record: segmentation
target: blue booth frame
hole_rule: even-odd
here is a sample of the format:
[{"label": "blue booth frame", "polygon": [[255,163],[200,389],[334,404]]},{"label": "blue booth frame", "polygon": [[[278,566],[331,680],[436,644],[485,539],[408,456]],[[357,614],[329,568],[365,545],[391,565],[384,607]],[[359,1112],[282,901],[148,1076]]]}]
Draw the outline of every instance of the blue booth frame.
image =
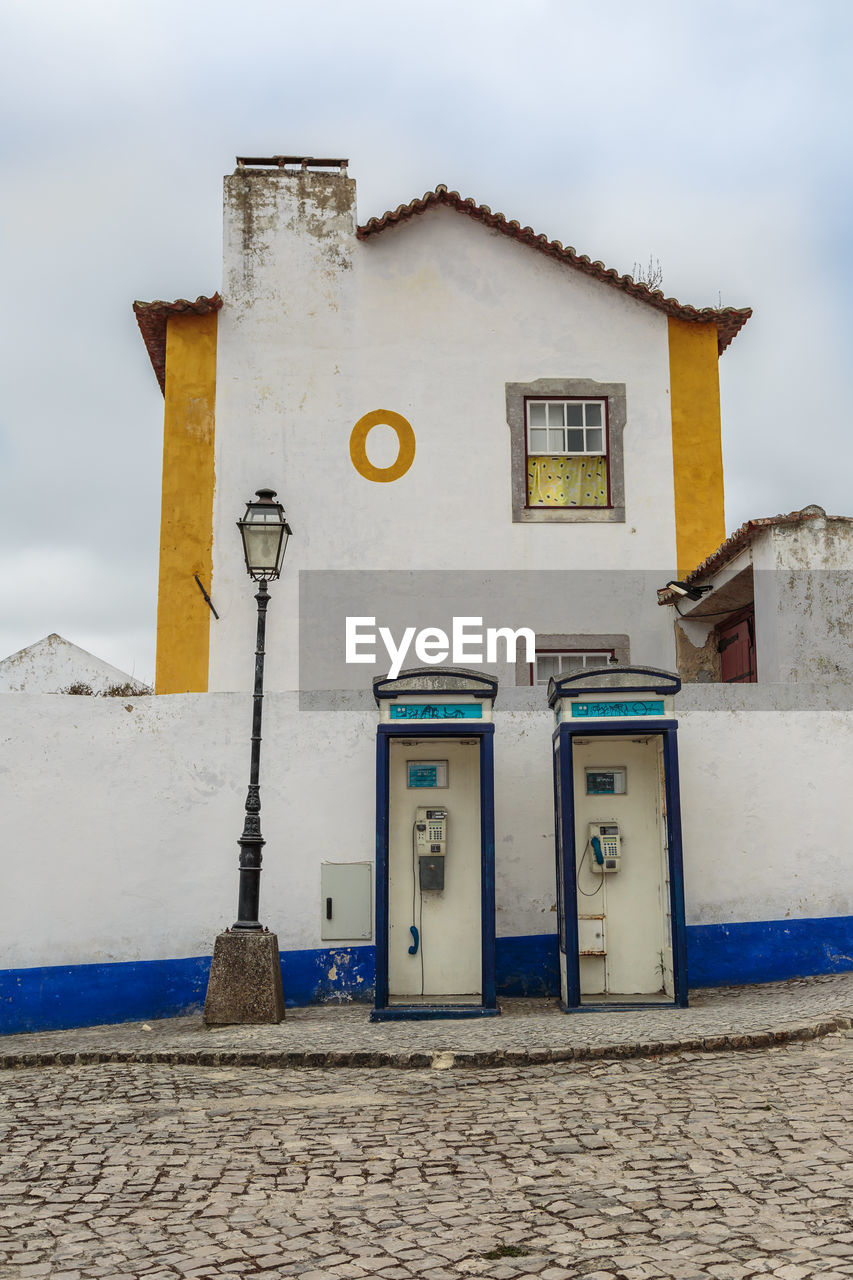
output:
[{"label": "blue booth frame", "polygon": [[[453,1019],[500,1015],[496,997],[495,931],[494,728],[494,723],[466,724],[443,722],[418,724],[382,723],[377,726],[376,791],[376,969],[375,1006],[370,1016],[371,1021]],[[414,1005],[388,1003],[389,789],[390,740],[408,738],[479,738],[481,837],[481,923],[482,1001],[480,1005],[454,1005],[450,1004]]]},{"label": "blue booth frame", "polygon": [[[561,722],[552,736],[554,767],[556,868],[558,888],[558,945],[566,960],[566,995],[565,1012],[671,1007],[687,1008],[688,1002],[687,958],[679,775],[677,745],[677,719],[623,719],[617,723]],[[573,738],[578,735],[587,739],[597,736],[623,737],[639,733],[645,736],[660,736],[663,740],[664,784],[666,801],[672,938],[674,999],[670,1002],[629,1001],[600,1003],[581,1000],[577,910]]]}]

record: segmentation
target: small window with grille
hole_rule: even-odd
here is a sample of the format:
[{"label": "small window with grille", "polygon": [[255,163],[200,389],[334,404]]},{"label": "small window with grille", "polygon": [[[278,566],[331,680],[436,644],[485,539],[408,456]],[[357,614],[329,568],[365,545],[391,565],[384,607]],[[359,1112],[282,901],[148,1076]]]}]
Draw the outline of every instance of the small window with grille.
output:
[{"label": "small window with grille", "polygon": [[571,674],[586,669],[606,667],[610,663],[615,661],[614,649],[601,650],[567,651],[537,651],[531,669],[531,684],[540,685],[547,685],[550,678]]}]

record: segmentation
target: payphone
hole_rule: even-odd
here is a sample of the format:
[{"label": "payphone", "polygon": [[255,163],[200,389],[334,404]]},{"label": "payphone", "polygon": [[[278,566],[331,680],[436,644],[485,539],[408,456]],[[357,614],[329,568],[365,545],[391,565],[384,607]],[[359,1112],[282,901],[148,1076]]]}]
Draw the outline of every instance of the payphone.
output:
[{"label": "payphone", "polygon": [[688,1003],[676,729],[672,702],[681,685],[678,675],[650,668],[609,666],[550,679],[548,697],[557,722],[553,738],[556,827],[559,952],[563,1008],[608,1008],[657,1002]]},{"label": "payphone", "polygon": [[495,993],[493,736],[492,707],[497,685],[492,677],[460,668],[422,668],[373,681],[380,717],[377,734],[376,1006],[371,1019],[475,1016],[498,1013]]},{"label": "payphone", "polygon": [[621,838],[618,824],[614,823],[590,822],[588,826],[588,845],[592,852],[593,862],[593,869],[603,873],[618,872],[621,864]]},{"label": "payphone", "polygon": [[435,892],[445,890],[445,860],[447,849],[447,828],[448,814],[445,808],[418,807],[415,814],[414,835],[419,883],[421,891]]}]

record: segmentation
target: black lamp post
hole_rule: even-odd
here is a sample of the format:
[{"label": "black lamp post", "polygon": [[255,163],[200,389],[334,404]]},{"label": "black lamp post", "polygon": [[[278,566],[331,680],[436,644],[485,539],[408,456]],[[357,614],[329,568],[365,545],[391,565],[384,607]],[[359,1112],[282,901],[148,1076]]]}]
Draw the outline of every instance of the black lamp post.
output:
[{"label": "black lamp post", "polygon": [[259,776],[264,670],[266,613],[269,600],[267,581],[279,578],[288,539],[291,533],[282,505],[276,501],[276,492],[270,489],[258,489],[256,501],[248,503],[244,517],[236,523],[241,533],[247,570],[252,579],[260,583],[256,598],[258,611],[254,682],[250,777],[245,808],[244,828],[240,839],[238,916],[233,930],[261,932],[263,928],[258,919],[260,878],[264,841],[260,828]]},{"label": "black lamp post", "polygon": [[284,1017],[285,1009],[277,934],[265,930],[258,920],[260,874],[264,842],[260,828],[259,774],[264,670],[266,612],[269,600],[268,581],[279,577],[290,530],[282,507],[272,489],[259,489],[256,501],[248,502],[245,514],[237,523],[242,536],[247,572],[259,585],[256,597],[258,609],[252,732],[251,767],[239,861],[240,870],[238,918],[233,927],[216,937],[204,1008],[204,1021],[209,1025],[277,1023]]}]

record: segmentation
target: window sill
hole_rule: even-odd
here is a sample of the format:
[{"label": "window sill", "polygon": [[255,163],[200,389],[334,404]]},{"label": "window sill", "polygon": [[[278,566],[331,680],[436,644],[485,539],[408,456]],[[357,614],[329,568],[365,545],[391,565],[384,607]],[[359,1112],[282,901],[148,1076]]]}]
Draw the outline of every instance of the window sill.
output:
[{"label": "window sill", "polygon": [[625,523],[625,510],[623,506],[597,507],[543,507],[525,507],[518,511],[515,517],[516,522],[527,523],[547,523],[598,522]]}]

